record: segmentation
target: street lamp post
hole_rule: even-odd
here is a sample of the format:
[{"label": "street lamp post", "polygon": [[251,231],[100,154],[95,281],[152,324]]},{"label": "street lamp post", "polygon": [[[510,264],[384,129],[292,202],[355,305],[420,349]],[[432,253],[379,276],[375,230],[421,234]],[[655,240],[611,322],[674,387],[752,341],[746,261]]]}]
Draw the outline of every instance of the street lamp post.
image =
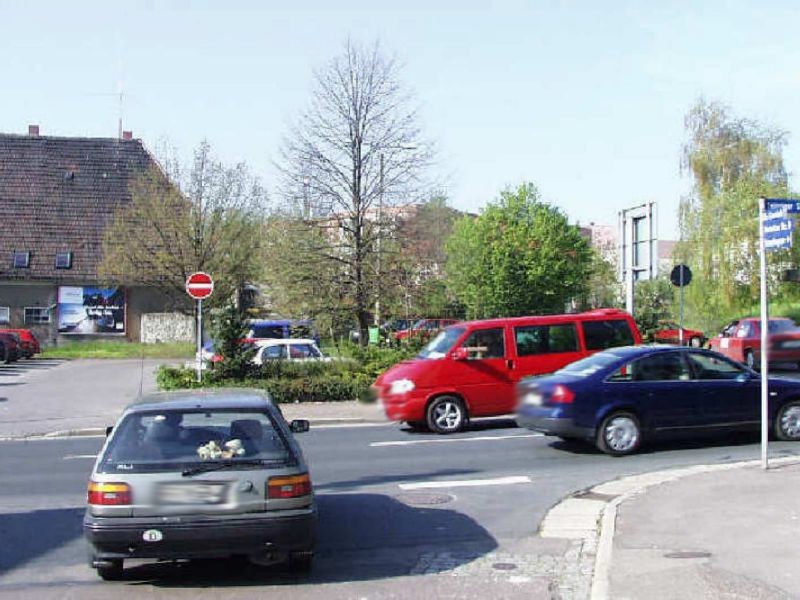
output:
[{"label": "street lamp post", "polygon": [[[378,234],[376,247],[377,253],[377,276],[378,280],[374,316],[374,322],[375,326],[380,326],[380,319],[381,305],[380,300],[381,296],[382,248],[382,239],[383,237],[382,226],[385,180],[385,155],[382,149],[379,154],[379,189],[377,219],[377,230]],[[412,151],[418,149],[419,145],[415,143],[404,143],[396,146],[390,146],[389,148]]]},{"label": "street lamp post", "polygon": [[381,151],[379,157],[379,191],[377,221],[378,234],[377,241],[377,293],[375,306],[374,325],[380,327],[380,309],[381,287],[382,283],[381,279],[382,261],[382,219],[385,181],[384,177],[385,159],[383,151]]}]

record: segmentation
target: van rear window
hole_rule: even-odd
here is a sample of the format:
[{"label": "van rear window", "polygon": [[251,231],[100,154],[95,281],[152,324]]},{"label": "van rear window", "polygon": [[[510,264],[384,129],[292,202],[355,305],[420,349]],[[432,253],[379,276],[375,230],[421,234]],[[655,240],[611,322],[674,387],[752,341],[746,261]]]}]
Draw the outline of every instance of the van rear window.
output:
[{"label": "van rear window", "polygon": [[618,319],[613,320],[584,321],[582,325],[587,350],[601,350],[614,347],[633,345],[635,342],[629,323],[625,320]]}]

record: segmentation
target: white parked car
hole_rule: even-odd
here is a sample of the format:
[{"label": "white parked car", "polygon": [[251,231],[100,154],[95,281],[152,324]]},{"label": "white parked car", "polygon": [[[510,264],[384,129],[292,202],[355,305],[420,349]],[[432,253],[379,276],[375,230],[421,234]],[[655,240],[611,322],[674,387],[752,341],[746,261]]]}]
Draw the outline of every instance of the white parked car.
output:
[{"label": "white parked car", "polygon": [[311,360],[330,362],[332,358],[324,356],[313,339],[269,339],[256,342],[257,351],[253,359],[253,363],[257,365],[261,365],[268,361],[275,360],[306,361]]}]

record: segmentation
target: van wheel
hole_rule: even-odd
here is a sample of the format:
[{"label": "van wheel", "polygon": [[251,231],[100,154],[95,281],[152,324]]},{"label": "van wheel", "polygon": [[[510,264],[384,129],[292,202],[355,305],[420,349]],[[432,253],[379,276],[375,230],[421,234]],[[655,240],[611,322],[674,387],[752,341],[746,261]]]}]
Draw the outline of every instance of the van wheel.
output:
[{"label": "van wheel", "polygon": [[630,412],[614,412],[604,419],[597,433],[596,446],[602,451],[613,456],[623,456],[635,452],[641,444],[641,428],[637,418]]},{"label": "van wheel", "polygon": [[428,406],[426,419],[428,427],[433,431],[441,434],[454,433],[463,429],[466,424],[468,419],[466,409],[463,403],[459,398],[452,396],[442,396],[437,398]]}]

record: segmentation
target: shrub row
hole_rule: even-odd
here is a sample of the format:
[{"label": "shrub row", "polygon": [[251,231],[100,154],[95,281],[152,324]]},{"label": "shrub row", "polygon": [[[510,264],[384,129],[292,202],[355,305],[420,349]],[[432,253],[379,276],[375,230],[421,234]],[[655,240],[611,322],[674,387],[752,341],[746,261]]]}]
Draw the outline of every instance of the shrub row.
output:
[{"label": "shrub row", "polygon": [[177,368],[161,366],[157,374],[157,382],[161,390],[189,389],[203,387],[243,387],[267,390],[275,402],[282,403],[313,402],[333,402],[358,400],[366,403],[372,399],[370,388],[371,381],[357,375],[349,378],[325,373],[299,376],[274,378],[260,378],[248,377],[242,380],[224,379],[204,375],[202,385],[196,381],[196,371],[181,367]]},{"label": "shrub row", "polygon": [[329,402],[358,400],[364,402],[372,400],[370,386],[379,375],[392,366],[417,354],[423,340],[415,340],[396,348],[371,346],[363,349],[352,344],[338,347],[339,359],[329,362],[313,361],[303,362],[281,361],[270,361],[261,366],[249,365],[243,370],[240,379],[226,375],[231,372],[216,368],[203,373],[203,384],[197,384],[195,370],[162,366],[157,372],[157,383],[161,390],[189,389],[201,387],[247,387],[267,390],[275,401],[281,403],[310,402]]}]

